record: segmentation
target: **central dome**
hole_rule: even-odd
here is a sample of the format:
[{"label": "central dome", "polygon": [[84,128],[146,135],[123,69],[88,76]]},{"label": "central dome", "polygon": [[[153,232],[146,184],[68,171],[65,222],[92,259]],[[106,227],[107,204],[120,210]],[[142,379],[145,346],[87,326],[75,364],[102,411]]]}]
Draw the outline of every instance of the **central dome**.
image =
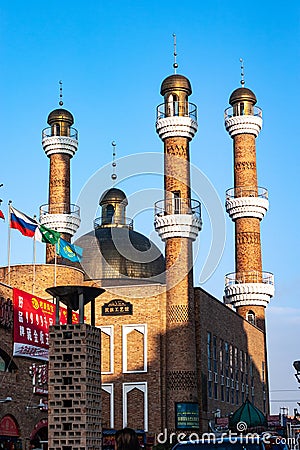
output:
[{"label": "central dome", "polygon": [[127,280],[146,279],[155,283],[164,283],[165,261],[163,256],[157,246],[145,236],[133,230],[133,221],[126,216],[126,207],[128,203],[125,193],[120,189],[113,187],[102,194],[99,201],[101,209],[101,216],[94,220],[94,230],[80,237],[75,244],[83,249],[83,256],[81,262],[81,266],[89,280],[118,279]]},{"label": "central dome", "polygon": [[164,283],[165,262],[164,258],[157,246],[145,236],[127,227],[99,227],[94,230],[84,235],[77,240],[75,244],[79,246],[83,249],[83,256],[81,261],[81,265],[88,278],[93,280],[110,279],[123,279],[127,278],[136,279],[144,279],[155,278],[154,282]]}]

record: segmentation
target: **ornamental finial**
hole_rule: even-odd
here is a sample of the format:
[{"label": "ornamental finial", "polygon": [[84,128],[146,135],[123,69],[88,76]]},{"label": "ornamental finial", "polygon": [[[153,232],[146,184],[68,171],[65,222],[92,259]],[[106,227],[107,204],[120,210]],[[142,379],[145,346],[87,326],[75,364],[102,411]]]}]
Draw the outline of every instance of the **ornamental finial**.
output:
[{"label": "ornamental finial", "polygon": [[178,66],[177,62],[176,61],[177,54],[176,49],[176,35],[177,34],[173,33],[173,38],[174,54],[173,52],[174,58],[174,62],[173,64],[174,72],[176,75],[176,73]]},{"label": "ornamental finial", "polygon": [[60,87],[59,88],[60,92],[59,96],[60,98],[59,105],[62,106],[63,106],[63,102],[62,97],[63,97],[62,84],[63,84],[61,79],[59,82]]},{"label": "ornamental finial", "polygon": [[242,77],[240,82],[242,86],[243,88],[245,84],[244,75],[244,62],[242,58],[240,58],[241,66],[241,77]]},{"label": "ornamental finial", "polygon": [[116,168],[117,165],[116,160],[116,142],[114,141],[112,141],[112,164],[113,172],[111,176],[112,181],[113,179],[113,183],[114,185],[117,179]]}]

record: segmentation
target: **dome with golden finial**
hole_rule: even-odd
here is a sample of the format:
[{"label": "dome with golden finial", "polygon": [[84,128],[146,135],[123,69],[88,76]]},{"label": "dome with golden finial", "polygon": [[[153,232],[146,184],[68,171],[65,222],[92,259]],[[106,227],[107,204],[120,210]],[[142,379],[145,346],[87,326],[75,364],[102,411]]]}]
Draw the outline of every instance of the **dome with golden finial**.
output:
[{"label": "dome with golden finial", "polygon": [[169,76],[162,82],[160,94],[164,96],[166,93],[171,92],[175,90],[178,91],[182,91],[186,92],[187,95],[191,95],[192,91],[191,85],[190,82],[187,77],[178,74],[174,74]]},{"label": "dome with golden finial", "polygon": [[56,109],[51,112],[50,113],[48,117],[47,122],[50,126],[57,122],[65,122],[70,126],[72,126],[74,122],[74,118],[72,114],[67,110],[62,108],[57,108],[59,109]]},{"label": "dome with golden finial", "polygon": [[244,87],[240,87],[233,91],[229,99],[229,104],[232,106],[240,102],[247,101],[253,104],[254,106],[257,102],[257,100],[255,94],[249,89]]}]

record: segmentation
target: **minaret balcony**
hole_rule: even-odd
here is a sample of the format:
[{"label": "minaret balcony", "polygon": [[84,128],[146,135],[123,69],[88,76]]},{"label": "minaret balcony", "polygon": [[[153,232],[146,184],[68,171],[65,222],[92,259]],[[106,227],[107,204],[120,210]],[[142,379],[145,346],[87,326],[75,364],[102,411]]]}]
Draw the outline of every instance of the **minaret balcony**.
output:
[{"label": "minaret balcony", "polygon": [[155,215],[154,226],[160,237],[164,241],[170,238],[188,238],[194,241],[197,237],[199,232],[202,228],[201,209],[201,205],[199,201],[189,199],[177,198],[172,200],[161,200],[155,203]]},{"label": "minaret balcony", "polygon": [[161,103],[157,108],[156,130],[160,138],[163,140],[170,137],[185,137],[191,140],[195,136],[198,127],[197,120],[197,106],[192,103],[180,101]]},{"label": "minaret balcony", "polygon": [[125,218],[118,218],[113,216],[111,217],[99,217],[94,220],[94,229],[96,229],[106,227],[119,227],[128,228],[132,230],[133,230],[133,219],[127,217]]},{"label": "minaret balcony", "polygon": [[76,233],[80,225],[80,207],[73,204],[61,203],[57,204],[53,203],[51,205],[47,204],[40,206],[40,223],[45,226],[49,228],[57,231],[61,233],[66,233],[72,236]]},{"label": "minaret balcony", "polygon": [[68,130],[68,136],[64,135],[56,134],[54,129],[51,127],[47,127],[42,132],[42,145],[46,155],[49,157],[53,154],[66,154],[73,157],[78,147],[78,131],[74,128],[70,127]]},{"label": "minaret balcony", "polygon": [[252,134],[257,137],[262,127],[262,111],[258,106],[253,106],[252,109],[251,114],[243,114],[241,110],[238,115],[233,107],[227,108],[224,113],[225,127],[228,132],[232,138],[239,134]]},{"label": "minaret balcony", "polygon": [[252,271],[247,272],[238,272],[227,274],[225,277],[225,302],[229,303],[235,307],[244,306],[262,306],[266,307],[270,300],[270,298],[274,296],[274,275],[268,272]]},{"label": "minaret balcony", "polygon": [[226,200],[225,204],[226,210],[230,217],[233,221],[239,218],[246,217],[252,217],[257,218],[261,220],[265,215],[269,207],[268,192],[266,188],[260,187],[237,187],[226,190]]}]

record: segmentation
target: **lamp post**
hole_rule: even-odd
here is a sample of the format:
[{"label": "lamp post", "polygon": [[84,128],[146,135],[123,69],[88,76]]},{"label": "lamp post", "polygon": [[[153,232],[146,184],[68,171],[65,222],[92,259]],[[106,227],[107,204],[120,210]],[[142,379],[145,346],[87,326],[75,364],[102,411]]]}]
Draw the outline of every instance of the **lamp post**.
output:
[{"label": "lamp post", "polygon": [[6,397],[5,399],[0,399],[0,403],[8,403],[12,401],[13,401],[12,397],[8,397],[10,396]]}]

